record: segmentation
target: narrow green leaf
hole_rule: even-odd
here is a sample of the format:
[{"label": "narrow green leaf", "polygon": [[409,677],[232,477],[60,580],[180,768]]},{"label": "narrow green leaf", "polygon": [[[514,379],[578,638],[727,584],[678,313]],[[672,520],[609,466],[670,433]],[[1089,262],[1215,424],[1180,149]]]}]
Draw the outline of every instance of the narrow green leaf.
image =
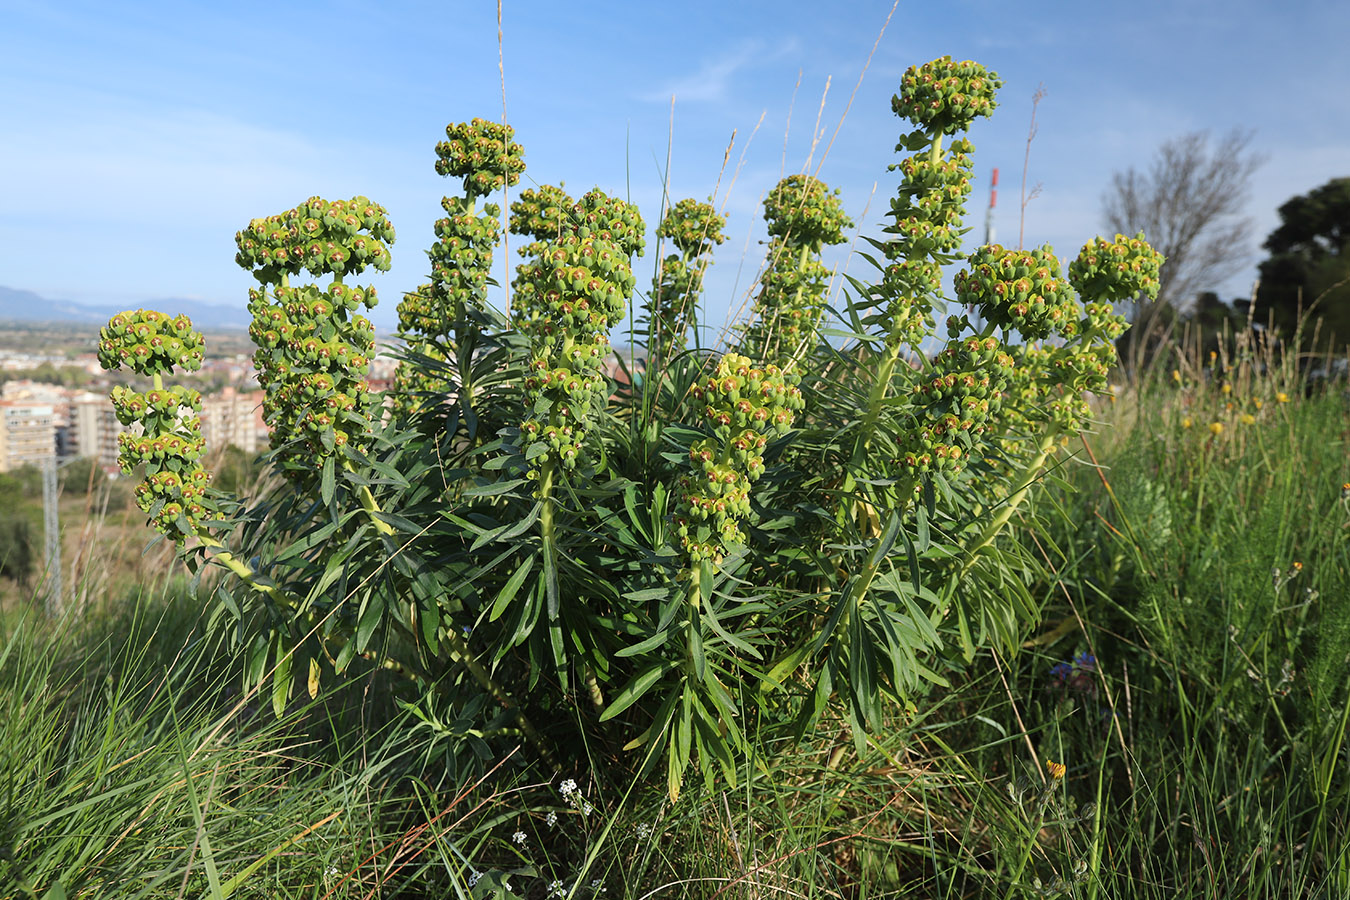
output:
[{"label": "narrow green leaf", "polygon": [[513,490],[527,481],[524,477],[512,480],[493,482],[473,487],[464,491],[462,497],[487,497],[496,496]]},{"label": "narrow green leaf", "polygon": [[325,506],[331,506],[335,491],[335,458],[330,455],[325,457],[322,467],[321,482],[321,498]]},{"label": "narrow green leaf", "polygon": [[645,654],[665,644],[668,639],[669,631],[664,629],[637,644],[622,648],[614,653],[614,657],[623,658]]},{"label": "narrow green leaf", "polygon": [[676,661],[664,660],[653,664],[634,677],[614,699],[600,717],[600,721],[608,721],[621,713],[638,700],[658,681],[677,666]]},{"label": "narrow green leaf", "polygon": [[372,594],[368,592],[359,612],[356,636],[357,652],[364,652],[373,634],[380,624],[383,618],[385,602],[382,594]]},{"label": "narrow green leaf", "polygon": [[534,556],[527,556],[521,563],[498,594],[489,615],[489,621],[496,621],[507,608],[515,597],[521,585],[532,569],[534,564]]},{"label": "narrow green leaf", "polygon": [[278,719],[283,716],[292,685],[291,672],[293,657],[293,652],[285,645],[281,633],[277,633],[274,643],[276,658],[273,674],[272,689],[272,703],[274,713]]}]

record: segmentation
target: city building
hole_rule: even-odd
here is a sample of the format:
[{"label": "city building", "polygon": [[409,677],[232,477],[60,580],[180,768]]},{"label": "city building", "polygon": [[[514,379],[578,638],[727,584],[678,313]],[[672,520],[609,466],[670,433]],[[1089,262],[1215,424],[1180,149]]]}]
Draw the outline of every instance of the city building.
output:
[{"label": "city building", "polygon": [[201,415],[202,433],[208,452],[232,445],[249,454],[262,452],[268,445],[268,430],[262,415],[263,390],[239,391],[233,387],[226,387],[219,393],[203,397],[203,407]]},{"label": "city building", "polygon": [[40,468],[56,459],[56,417],[53,405],[18,399],[0,400],[0,473],[31,464]]},{"label": "city building", "polygon": [[73,456],[94,458],[107,473],[115,472],[118,467],[118,434],[127,429],[117,419],[110,401],[106,395],[86,391],[76,394],[71,401],[71,436],[69,442]]}]

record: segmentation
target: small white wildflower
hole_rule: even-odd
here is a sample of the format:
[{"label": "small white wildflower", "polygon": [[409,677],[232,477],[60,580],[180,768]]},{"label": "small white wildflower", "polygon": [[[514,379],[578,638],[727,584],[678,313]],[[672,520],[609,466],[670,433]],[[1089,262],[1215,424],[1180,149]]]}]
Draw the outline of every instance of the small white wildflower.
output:
[{"label": "small white wildflower", "polygon": [[556,812],[550,811],[546,819],[547,825],[551,827],[556,826],[558,819]]},{"label": "small white wildflower", "polygon": [[605,889],[600,878],[597,878],[592,881],[590,886],[592,890],[598,893],[604,893]]},{"label": "small white wildflower", "polygon": [[472,888],[477,884],[483,874],[475,869],[471,873],[467,883],[468,887]]},{"label": "small white wildflower", "polygon": [[650,837],[652,833],[652,827],[646,823],[640,823],[637,828],[637,837],[644,840]]},{"label": "small white wildflower", "polygon": [[555,879],[548,886],[548,897],[565,897],[566,891],[561,880]]},{"label": "small white wildflower", "polygon": [[510,884],[503,879],[501,886],[503,891],[510,892],[511,888]]},{"label": "small white wildflower", "polygon": [[527,838],[526,834],[522,831],[517,831],[512,835],[512,840],[518,845],[523,845]]},{"label": "small white wildflower", "polygon": [[576,782],[570,778],[562,782],[559,789],[563,796],[567,797],[574,793],[578,790]]},{"label": "small white wildflower", "polygon": [[589,816],[592,811],[593,811],[593,807],[591,803],[587,801],[588,802],[584,802],[581,811],[584,816]]}]

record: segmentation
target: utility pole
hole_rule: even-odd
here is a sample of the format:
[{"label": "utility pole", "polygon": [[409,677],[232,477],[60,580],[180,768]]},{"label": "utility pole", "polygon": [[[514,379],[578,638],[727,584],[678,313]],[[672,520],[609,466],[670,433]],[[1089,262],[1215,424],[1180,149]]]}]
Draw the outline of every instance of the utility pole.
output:
[{"label": "utility pole", "polygon": [[61,615],[63,603],[63,593],[57,487],[57,461],[54,455],[42,461],[45,551],[44,556],[45,566],[49,576],[46,609],[49,618],[56,618]]},{"label": "utility pole", "polygon": [[995,242],[994,212],[996,204],[999,169],[994,167],[992,174],[989,203],[986,214],[984,244],[989,246]]}]

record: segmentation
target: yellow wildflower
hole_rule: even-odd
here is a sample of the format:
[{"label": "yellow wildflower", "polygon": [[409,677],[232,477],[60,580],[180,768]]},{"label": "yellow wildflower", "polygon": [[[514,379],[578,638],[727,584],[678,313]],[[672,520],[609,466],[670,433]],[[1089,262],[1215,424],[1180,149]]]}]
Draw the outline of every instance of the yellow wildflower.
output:
[{"label": "yellow wildflower", "polygon": [[1289,402],[1289,397],[1286,393],[1282,392],[1278,392],[1275,396],[1276,402],[1283,404]]},{"label": "yellow wildflower", "polygon": [[1256,420],[1254,416],[1250,414],[1244,414],[1240,417],[1240,421],[1245,425],[1250,425],[1254,424]]},{"label": "yellow wildflower", "polygon": [[1065,764],[1056,762],[1050,760],[1046,760],[1045,764],[1049,774],[1053,780],[1061,780],[1065,775],[1067,770]]},{"label": "yellow wildflower", "polygon": [[1231,393],[1232,389],[1232,384],[1224,383],[1221,388],[1222,392],[1226,395]]},{"label": "yellow wildflower", "polygon": [[1189,429],[1193,423],[1191,417],[1182,417],[1181,424],[1183,428]]},{"label": "yellow wildflower", "polygon": [[1209,425],[1209,429],[1212,434],[1216,436],[1220,435],[1224,428],[1223,424],[1219,422],[1214,422]]},{"label": "yellow wildflower", "polygon": [[1180,383],[1181,379],[1181,373],[1175,368],[1172,372],[1172,377],[1174,381]]},{"label": "yellow wildflower", "polygon": [[1253,402],[1256,409],[1259,411],[1263,408],[1263,401],[1257,397]]}]

